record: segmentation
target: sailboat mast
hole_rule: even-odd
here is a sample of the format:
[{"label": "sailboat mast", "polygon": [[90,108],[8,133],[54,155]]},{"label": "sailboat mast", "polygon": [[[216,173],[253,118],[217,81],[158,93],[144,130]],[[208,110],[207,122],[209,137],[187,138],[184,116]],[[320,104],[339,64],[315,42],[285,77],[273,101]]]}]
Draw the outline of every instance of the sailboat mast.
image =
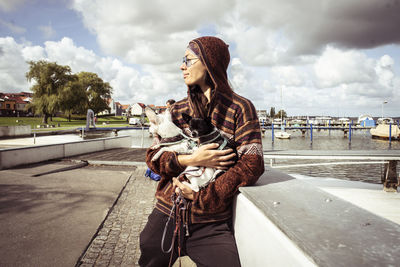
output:
[{"label": "sailboat mast", "polygon": [[281,93],[280,91],[281,95],[280,93],[281,101],[281,126],[283,123],[283,107],[282,92],[282,87],[284,86],[281,86]]}]

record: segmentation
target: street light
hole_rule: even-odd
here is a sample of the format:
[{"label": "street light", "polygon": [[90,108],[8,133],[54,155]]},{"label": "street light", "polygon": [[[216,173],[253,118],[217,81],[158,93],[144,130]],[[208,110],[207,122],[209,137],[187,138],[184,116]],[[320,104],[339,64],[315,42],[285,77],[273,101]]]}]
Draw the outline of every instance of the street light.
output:
[{"label": "street light", "polygon": [[389,102],[385,100],[385,101],[382,102],[382,120],[383,118],[383,105],[388,103]]}]

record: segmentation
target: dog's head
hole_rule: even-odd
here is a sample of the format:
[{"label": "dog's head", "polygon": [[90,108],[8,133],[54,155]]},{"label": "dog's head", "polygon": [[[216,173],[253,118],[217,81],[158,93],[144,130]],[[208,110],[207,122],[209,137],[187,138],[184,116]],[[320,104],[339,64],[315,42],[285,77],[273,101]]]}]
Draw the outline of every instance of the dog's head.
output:
[{"label": "dog's head", "polygon": [[172,121],[171,115],[168,109],[163,113],[159,114],[156,114],[152,108],[146,107],[145,110],[146,116],[149,118],[150,124],[149,132],[153,134],[157,134],[158,135],[162,138],[170,138],[178,135],[181,133],[181,129],[175,125]]},{"label": "dog's head", "polygon": [[214,130],[214,127],[208,119],[196,118],[192,117],[188,114],[182,113],[182,116],[185,122],[188,124],[194,138],[206,135],[210,133]]}]

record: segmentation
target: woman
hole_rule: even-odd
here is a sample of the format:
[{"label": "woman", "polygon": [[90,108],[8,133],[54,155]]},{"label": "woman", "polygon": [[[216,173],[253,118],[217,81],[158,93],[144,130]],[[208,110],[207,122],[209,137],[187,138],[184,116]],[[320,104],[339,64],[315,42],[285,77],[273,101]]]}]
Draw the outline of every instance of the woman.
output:
[{"label": "woman", "polygon": [[[215,37],[201,37],[191,41],[185,53],[181,67],[184,80],[188,88],[188,96],[172,105],[171,112],[174,123],[190,136],[190,131],[181,114],[185,113],[195,117],[209,118],[211,122],[236,148],[238,159],[234,161],[235,154],[232,149],[217,150],[218,144],[209,144],[202,146],[190,155],[178,155],[173,152],[164,152],[158,160],[150,161],[158,149],[148,148],[146,162],[151,169],[162,176],[156,192],[157,204],[140,236],[141,250],[141,257],[138,263],[142,266],[167,266],[171,255],[161,252],[161,241],[165,225],[173,205],[171,195],[180,190],[182,195],[190,202],[188,213],[189,236],[182,237],[176,242],[175,251],[172,255],[172,263],[177,257],[176,245],[179,246],[180,255],[187,255],[199,266],[241,266],[233,234],[231,230],[232,202],[240,187],[254,184],[264,171],[260,126],[254,106],[250,101],[232,91],[227,78],[227,70],[230,59],[228,47],[223,41]],[[181,174],[187,166],[203,166],[227,170],[206,187],[197,192],[195,192],[175,178]],[[164,242],[167,248],[171,242],[174,223],[169,223]]]}]

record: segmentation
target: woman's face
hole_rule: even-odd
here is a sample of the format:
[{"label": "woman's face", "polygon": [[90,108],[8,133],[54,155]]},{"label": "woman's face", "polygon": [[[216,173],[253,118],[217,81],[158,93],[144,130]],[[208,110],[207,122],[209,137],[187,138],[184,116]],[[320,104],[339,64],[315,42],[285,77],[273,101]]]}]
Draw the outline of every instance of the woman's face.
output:
[{"label": "woman's face", "polygon": [[190,86],[194,85],[198,85],[201,86],[205,85],[206,72],[207,72],[206,68],[198,57],[192,53],[188,50],[187,51],[186,49],[185,54],[187,65],[184,61],[180,67],[183,73],[183,77],[186,85]]}]

